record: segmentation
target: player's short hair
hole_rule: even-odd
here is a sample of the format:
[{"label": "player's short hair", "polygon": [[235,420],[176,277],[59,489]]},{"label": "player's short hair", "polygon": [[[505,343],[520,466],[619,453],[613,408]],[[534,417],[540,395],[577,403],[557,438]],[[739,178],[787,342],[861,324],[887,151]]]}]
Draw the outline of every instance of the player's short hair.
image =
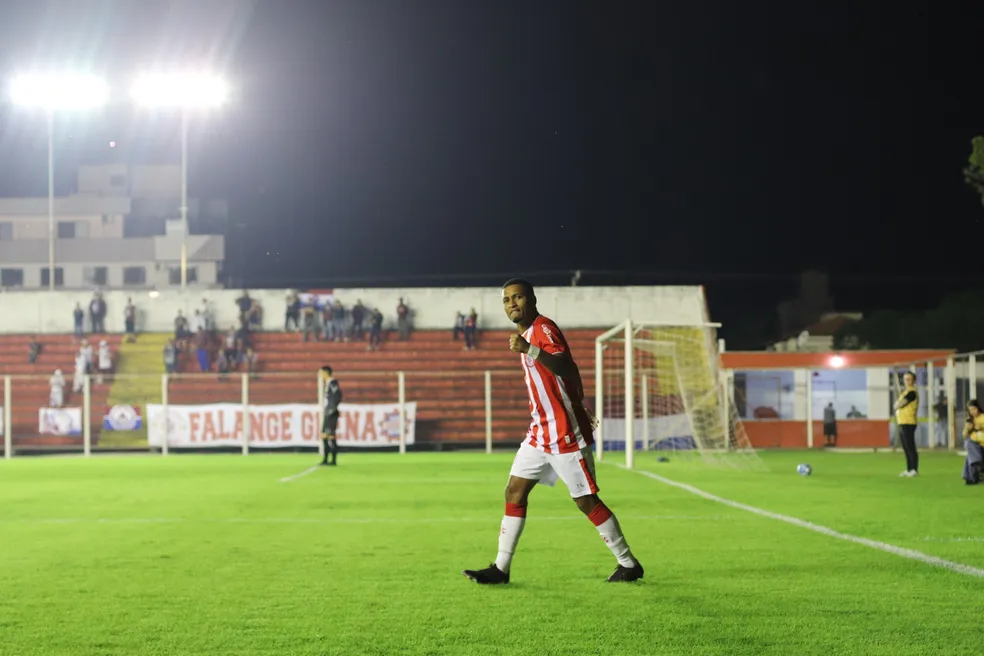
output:
[{"label": "player's short hair", "polygon": [[905,376],[912,375],[914,382],[917,378],[916,373],[912,371],[905,371],[902,375],[902,376],[904,380]]},{"label": "player's short hair", "polygon": [[535,296],[534,287],[528,280],[521,278],[512,278],[503,283],[502,290],[513,285],[519,285],[523,286],[528,296]]},{"label": "player's short hair", "polygon": [[325,365],[320,368],[320,371],[329,375],[332,375],[333,371],[331,366],[327,365]]}]

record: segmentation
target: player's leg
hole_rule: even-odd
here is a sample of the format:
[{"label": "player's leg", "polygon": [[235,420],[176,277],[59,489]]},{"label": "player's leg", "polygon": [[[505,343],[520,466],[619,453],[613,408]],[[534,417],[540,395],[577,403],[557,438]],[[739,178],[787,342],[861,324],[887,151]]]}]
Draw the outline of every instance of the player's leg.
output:
[{"label": "player's leg", "polygon": [[324,456],[321,465],[336,465],[337,453],[337,449],[336,430],[338,417],[338,413],[326,413],[323,420],[321,436],[324,448]]},{"label": "player's leg", "polygon": [[589,446],[579,452],[551,456],[552,462],[558,474],[567,486],[576,505],[594,525],[616,559],[618,563],[616,570],[607,578],[608,582],[627,582],[641,579],[645,573],[641,564],[633,555],[615,515],[598,496],[599,489],[596,480],[593,453]]},{"label": "player's leg", "polygon": [[523,442],[516,454],[505,490],[505,511],[501,522],[496,559],[489,567],[479,570],[464,570],[463,575],[478,583],[487,584],[508,583],[512,559],[525,524],[529,494],[538,482],[553,486],[556,480],[555,474],[546,461],[544,454]]}]

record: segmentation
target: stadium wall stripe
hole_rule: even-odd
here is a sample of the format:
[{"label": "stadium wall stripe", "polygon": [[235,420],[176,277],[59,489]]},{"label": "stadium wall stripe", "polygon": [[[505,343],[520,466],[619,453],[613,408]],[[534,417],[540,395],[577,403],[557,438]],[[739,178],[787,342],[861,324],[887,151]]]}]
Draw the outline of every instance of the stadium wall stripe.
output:
[{"label": "stadium wall stripe", "polygon": [[984,569],[947,560],[917,551],[866,538],[844,533],[810,522],[793,517],[765,510],[711,494],[693,486],[675,481],[649,471],[641,470],[629,470],[624,465],[616,464],[617,467],[642,475],[669,486],[677,488],[708,500],[764,517],[796,526],[833,538],[865,546],[888,553],[977,578],[984,578]]}]

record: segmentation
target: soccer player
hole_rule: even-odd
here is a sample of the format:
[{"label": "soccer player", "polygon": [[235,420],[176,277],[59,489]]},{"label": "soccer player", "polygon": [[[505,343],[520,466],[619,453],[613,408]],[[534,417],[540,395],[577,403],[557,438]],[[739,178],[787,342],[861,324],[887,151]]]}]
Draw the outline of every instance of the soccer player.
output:
[{"label": "soccer player", "polygon": [[915,437],[918,420],[919,397],[915,386],[916,378],[914,372],[908,371],[903,375],[905,388],[895,402],[896,418],[899,436],[906,458],[906,470],[899,474],[900,477],[914,477],[918,476],[919,459]]},{"label": "soccer player", "polygon": [[[324,382],[323,403],[323,421],[321,435],[324,446],[324,456],[321,466],[335,466],[337,462],[337,449],[336,431],[339,414],[339,405],[342,399],[342,393],[339,383],[333,376],[333,369],[328,365],[321,367],[320,374]],[[331,458],[329,463],[329,454]]]},{"label": "soccer player", "polygon": [[592,418],[583,405],[583,392],[580,374],[563,334],[554,322],[538,313],[533,286],[523,279],[510,279],[503,287],[503,305],[508,318],[517,325],[519,332],[510,336],[509,350],[520,354],[528,393],[532,420],[529,430],[514,459],[505,492],[505,515],[502,520],[496,561],[483,570],[463,570],[464,575],[479,584],[504,584],[509,582],[511,561],[524,526],[529,495],[537,483],[553,486],[558,478],[566,484],[575,503],[595,526],[618,561],[617,569],[608,577],[607,582],[634,581],[643,578],[644,568],[634,557],[623,535],[617,519],[598,496],[592,451]]}]

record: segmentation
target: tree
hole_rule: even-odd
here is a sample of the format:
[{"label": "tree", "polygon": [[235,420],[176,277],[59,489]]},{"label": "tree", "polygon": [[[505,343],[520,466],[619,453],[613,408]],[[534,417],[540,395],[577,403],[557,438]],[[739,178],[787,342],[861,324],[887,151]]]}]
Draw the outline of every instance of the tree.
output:
[{"label": "tree", "polygon": [[968,161],[968,165],[963,171],[965,182],[975,189],[981,199],[982,204],[984,204],[984,137],[977,136],[972,139],[972,152]]}]

